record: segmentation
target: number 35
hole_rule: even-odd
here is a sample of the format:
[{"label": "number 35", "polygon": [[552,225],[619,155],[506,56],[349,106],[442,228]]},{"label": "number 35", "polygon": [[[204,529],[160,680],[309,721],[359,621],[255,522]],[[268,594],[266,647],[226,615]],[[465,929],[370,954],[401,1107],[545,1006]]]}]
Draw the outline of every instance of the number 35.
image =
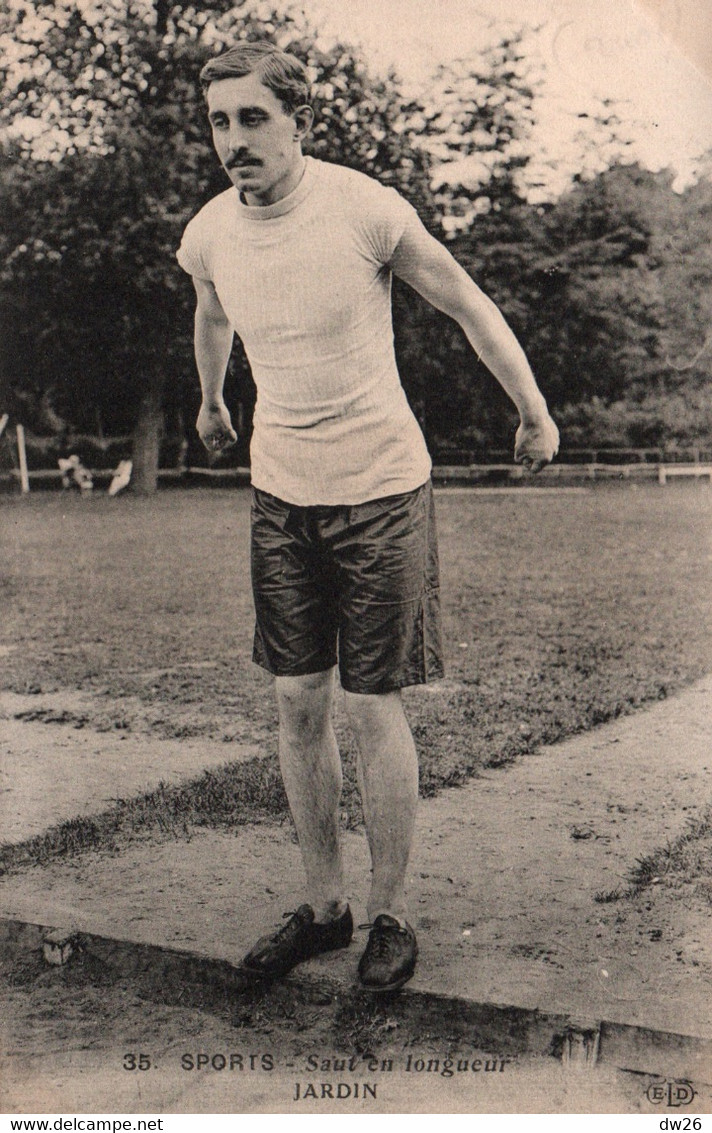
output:
[{"label": "number 35", "polygon": [[127,1071],[147,1071],[151,1066],[150,1057],[142,1053],[137,1054],[133,1053],[126,1053],[123,1059],[123,1068]]}]

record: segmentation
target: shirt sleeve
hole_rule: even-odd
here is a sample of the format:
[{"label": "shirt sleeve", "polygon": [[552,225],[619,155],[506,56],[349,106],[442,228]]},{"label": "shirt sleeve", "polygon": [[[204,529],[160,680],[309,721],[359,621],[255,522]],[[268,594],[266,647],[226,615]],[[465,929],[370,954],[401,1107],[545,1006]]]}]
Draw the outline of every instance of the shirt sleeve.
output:
[{"label": "shirt sleeve", "polygon": [[209,281],[212,277],[208,264],[207,250],[205,246],[204,228],[200,221],[200,213],[188,223],[184,231],[181,243],[176,255],[179,265],[192,276]]},{"label": "shirt sleeve", "polygon": [[364,208],[359,226],[361,234],[374,260],[380,264],[385,265],[389,263],[406,228],[413,224],[421,225],[416,209],[394,189],[384,186],[374,180],[370,180],[368,192],[363,195]]}]

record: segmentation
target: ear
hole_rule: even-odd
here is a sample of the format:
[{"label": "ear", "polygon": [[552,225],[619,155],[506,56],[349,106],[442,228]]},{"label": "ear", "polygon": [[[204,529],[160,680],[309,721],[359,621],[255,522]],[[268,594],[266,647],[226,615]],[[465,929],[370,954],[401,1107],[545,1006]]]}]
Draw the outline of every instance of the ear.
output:
[{"label": "ear", "polygon": [[302,140],[310,132],[314,119],[314,113],[311,106],[305,104],[297,109],[293,115],[295,123],[295,140]]}]

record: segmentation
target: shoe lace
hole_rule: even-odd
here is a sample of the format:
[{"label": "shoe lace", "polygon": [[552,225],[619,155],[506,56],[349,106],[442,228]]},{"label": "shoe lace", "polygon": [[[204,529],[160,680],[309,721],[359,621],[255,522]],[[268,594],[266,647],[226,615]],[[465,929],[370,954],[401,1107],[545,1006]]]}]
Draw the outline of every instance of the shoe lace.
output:
[{"label": "shoe lace", "polygon": [[392,945],[392,934],[394,930],[402,934],[406,931],[398,925],[397,931],[394,926],[383,926],[372,923],[359,924],[359,930],[369,930],[370,934],[365,953],[371,959],[384,959],[390,956]]},{"label": "shoe lace", "polygon": [[296,934],[302,928],[302,923],[296,910],[284,912],[281,917],[287,922],[278,928],[273,935],[273,940],[285,940]]}]

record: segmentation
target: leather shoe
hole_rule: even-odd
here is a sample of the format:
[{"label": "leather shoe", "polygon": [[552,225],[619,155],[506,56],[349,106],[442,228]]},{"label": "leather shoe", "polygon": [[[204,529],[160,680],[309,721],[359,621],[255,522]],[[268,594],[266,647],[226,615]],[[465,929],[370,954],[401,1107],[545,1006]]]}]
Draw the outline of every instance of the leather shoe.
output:
[{"label": "leather shoe", "polygon": [[358,966],[359,979],[363,987],[373,991],[391,991],[398,990],[411,978],[414,973],[418,950],[414,929],[405,921],[405,928],[394,918],[386,914],[381,914],[376,917],[374,922],[360,927],[370,929],[369,940]]},{"label": "leather shoe", "polygon": [[252,975],[267,979],[280,978],[298,964],[323,952],[347,947],[351,940],[353,932],[353,919],[348,906],[341,916],[329,922],[316,923],[314,911],[310,905],[304,903],[296,911],[284,913],[284,918],[290,919],[273,933],[261,937],[242,961],[242,969]]}]

